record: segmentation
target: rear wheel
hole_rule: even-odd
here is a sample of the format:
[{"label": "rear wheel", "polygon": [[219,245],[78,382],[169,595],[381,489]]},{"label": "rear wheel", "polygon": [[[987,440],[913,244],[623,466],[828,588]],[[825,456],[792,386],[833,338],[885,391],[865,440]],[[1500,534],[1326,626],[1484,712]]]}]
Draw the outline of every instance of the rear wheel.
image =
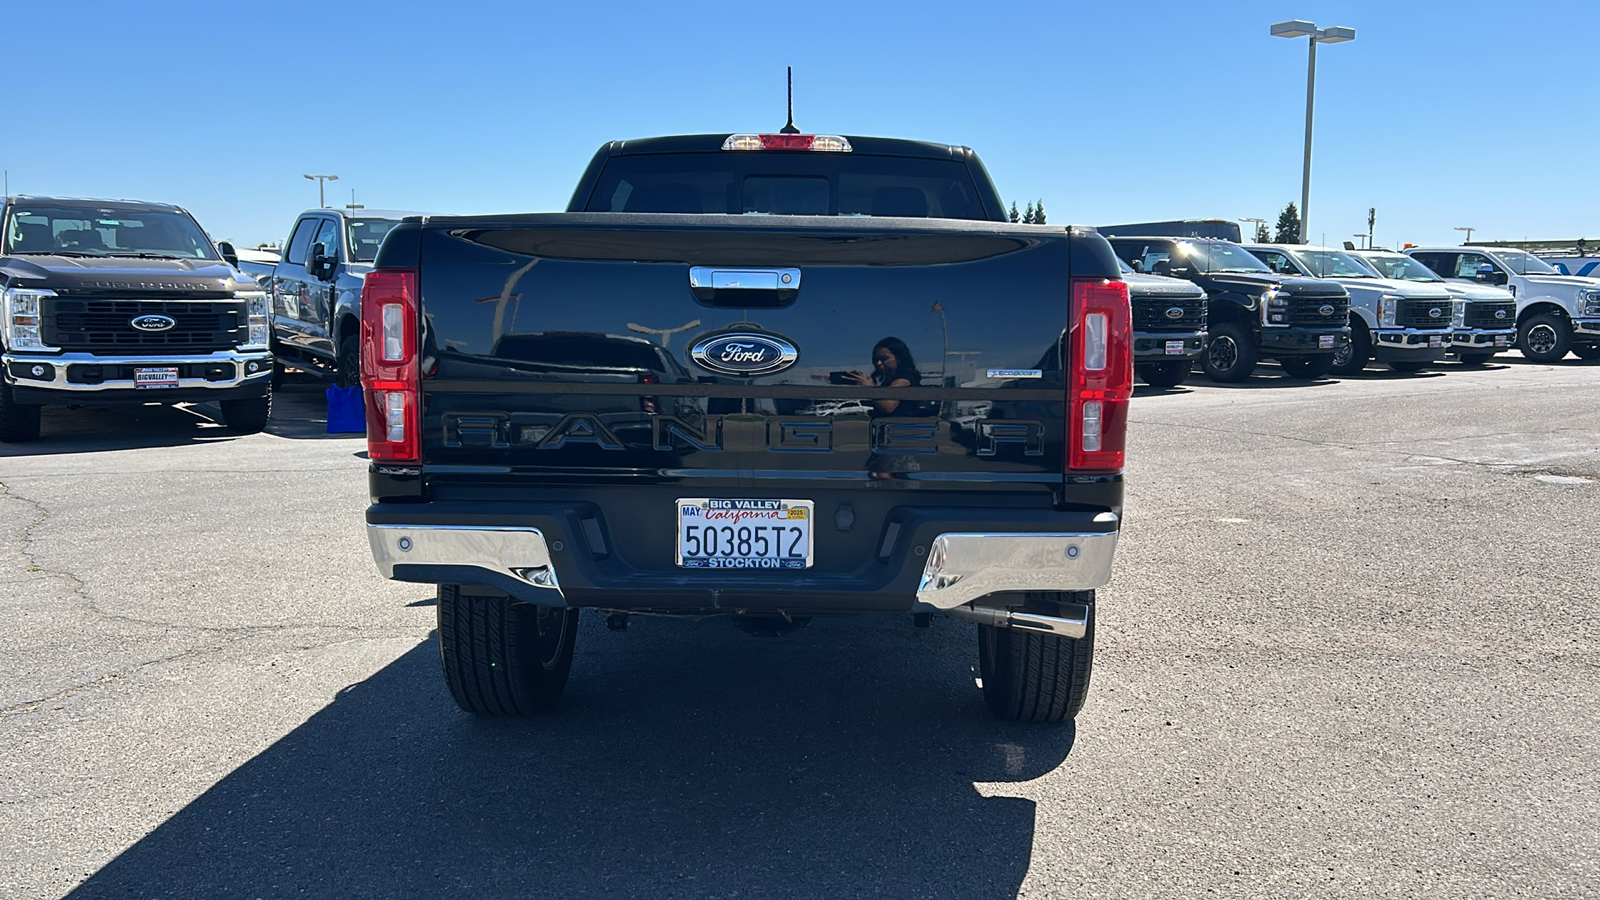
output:
[{"label": "rear wheel", "polygon": [[1539,363],[1554,363],[1563,359],[1572,347],[1569,325],[1564,318],[1552,313],[1540,313],[1525,320],[1519,328],[1518,342],[1523,355],[1530,360]]},{"label": "rear wheel", "polygon": [[336,383],[339,387],[348,388],[360,385],[360,355],[359,342],[356,335],[348,334],[340,342],[336,364],[337,370],[335,374]]},{"label": "rear wheel", "polygon": [[1472,366],[1480,366],[1489,362],[1495,354],[1479,352],[1477,353],[1465,353],[1459,354],[1459,359],[1462,364]]},{"label": "rear wheel", "polygon": [[464,595],[459,585],[438,586],[438,638],[444,675],[454,701],[465,711],[480,715],[529,715],[547,709],[561,696],[570,672],[578,622],[578,610],[519,603],[506,595]]},{"label": "rear wheel", "polygon": [[1186,381],[1192,371],[1192,362],[1186,358],[1182,360],[1165,360],[1157,362],[1140,363],[1136,367],[1138,376],[1148,384],[1157,387],[1175,387]]},{"label": "rear wheel", "polygon": [[1289,376],[1300,379],[1319,379],[1328,375],[1334,364],[1334,356],[1330,354],[1313,355],[1292,357],[1286,357],[1279,360],[1281,366]]},{"label": "rear wheel", "polygon": [[1064,722],[1073,719],[1083,705],[1091,677],[1094,635],[1094,591],[1032,595],[1052,598],[1043,605],[1052,606],[1062,602],[1088,605],[1087,629],[1083,638],[1075,639],[1010,628],[979,625],[979,654],[982,689],[987,705],[996,716],[1012,720],[1038,722]]},{"label": "rear wheel", "polygon": [[41,407],[35,404],[24,404],[16,402],[12,386],[0,381],[0,442],[11,443],[31,441],[37,439],[40,433]]},{"label": "rear wheel", "polygon": [[1223,323],[1214,327],[1202,358],[1202,365],[1209,377],[1217,382],[1238,382],[1248,378],[1254,369],[1258,358],[1257,350],[1248,329],[1234,323]]},{"label": "rear wheel", "polygon": [[1348,346],[1338,349],[1332,358],[1331,372],[1344,378],[1362,373],[1371,357],[1371,343],[1365,327],[1358,323],[1352,321],[1351,336]]},{"label": "rear wheel", "polygon": [[1583,345],[1576,345],[1571,348],[1571,352],[1581,359],[1587,361],[1600,360],[1600,344],[1587,344]]},{"label": "rear wheel", "polygon": [[265,397],[227,400],[220,402],[223,423],[231,430],[245,434],[251,434],[263,431],[270,417],[272,394],[270,385]]}]

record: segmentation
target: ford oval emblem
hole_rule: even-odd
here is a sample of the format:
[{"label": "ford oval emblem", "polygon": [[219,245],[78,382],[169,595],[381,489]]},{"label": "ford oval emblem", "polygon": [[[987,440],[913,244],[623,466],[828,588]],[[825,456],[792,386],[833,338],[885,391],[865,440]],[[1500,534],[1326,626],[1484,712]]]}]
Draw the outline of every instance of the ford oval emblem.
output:
[{"label": "ford oval emblem", "polygon": [[1495,318],[1503,320],[1507,315],[1507,311],[1502,309],[1495,311]]},{"label": "ford oval emblem", "polygon": [[1334,314],[1335,310],[1332,305],[1324,305],[1318,308],[1319,314],[1323,316],[1331,316]]},{"label": "ford oval emblem", "polygon": [[1429,310],[1429,316],[1433,318],[1437,318],[1443,315],[1442,309],[1438,307],[1434,307]]},{"label": "ford oval emblem", "polygon": [[130,321],[130,325],[136,330],[153,333],[169,331],[177,325],[174,318],[162,315],[149,314],[135,317]]},{"label": "ford oval emblem", "polygon": [[703,338],[691,347],[690,356],[695,363],[714,372],[738,376],[755,376],[775,373],[791,367],[798,359],[798,350],[792,343],[774,335],[749,332],[727,332]]},{"label": "ford oval emblem", "polygon": [[1179,307],[1173,307],[1165,310],[1165,316],[1170,319],[1176,320],[1182,318],[1185,312],[1183,308]]}]

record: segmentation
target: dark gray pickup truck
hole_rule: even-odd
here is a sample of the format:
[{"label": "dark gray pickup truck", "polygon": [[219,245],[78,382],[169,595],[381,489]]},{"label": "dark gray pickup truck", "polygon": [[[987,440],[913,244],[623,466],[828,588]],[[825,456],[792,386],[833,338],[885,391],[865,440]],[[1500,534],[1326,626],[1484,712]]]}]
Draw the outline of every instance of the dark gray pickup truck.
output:
[{"label": "dark gray pickup truck", "polygon": [[619,629],[631,614],[726,617],[755,634],[782,634],[818,616],[897,612],[922,625],[933,613],[978,622],[982,691],[996,715],[1021,720],[1067,721],[1082,705],[1091,672],[1096,590],[1109,580],[1120,525],[1124,436],[1132,380],[1130,302],[1109,244],[1090,229],[1006,224],[998,195],[970,149],[867,137],[752,134],[675,137],[607,144],[594,159],[565,214],[409,219],[390,232],[366,281],[362,310],[372,503],[366,517],[373,556],[386,577],[436,585],[444,676],[458,705],[478,714],[530,714],[554,702],[568,678],[579,608],[602,610]]}]

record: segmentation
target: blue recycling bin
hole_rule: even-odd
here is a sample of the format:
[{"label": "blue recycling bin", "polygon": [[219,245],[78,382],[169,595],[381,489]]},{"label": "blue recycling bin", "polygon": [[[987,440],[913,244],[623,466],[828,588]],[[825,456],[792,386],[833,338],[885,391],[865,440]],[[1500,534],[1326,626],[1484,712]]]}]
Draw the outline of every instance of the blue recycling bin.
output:
[{"label": "blue recycling bin", "polygon": [[364,433],[366,428],[363,392],[359,385],[346,388],[332,386],[326,389],[327,403],[327,434]]}]

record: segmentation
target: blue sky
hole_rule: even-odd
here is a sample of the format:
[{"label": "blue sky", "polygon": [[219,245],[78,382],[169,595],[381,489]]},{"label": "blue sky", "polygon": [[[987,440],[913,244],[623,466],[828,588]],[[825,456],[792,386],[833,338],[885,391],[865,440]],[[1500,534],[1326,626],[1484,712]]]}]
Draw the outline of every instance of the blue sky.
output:
[{"label": "blue sky", "polygon": [[1478,239],[1600,237],[1600,115],[1594,95],[1598,13],[1590,2],[1291,2],[829,3],[413,3],[7,3],[6,111],[0,117],[0,159],[13,192],[165,200],[187,206],[215,236],[249,244],[281,241],[297,211],[317,204],[316,187],[302,173],[337,173],[328,202],[420,210],[459,213],[560,210],[589,157],[606,140],[674,133],[776,130],[783,122],[784,65],[796,66],[796,121],[805,131],[913,137],[975,147],[1009,202],[1043,198],[1052,222],[1110,223],[1158,218],[1275,216],[1300,194],[1307,42],[1270,38],[1269,23],[1292,18],[1357,28],[1357,41],[1319,48],[1310,233],[1335,244],[1364,229],[1367,207],[1376,207],[1378,244],[1460,242],[1453,226],[1476,225]]}]

